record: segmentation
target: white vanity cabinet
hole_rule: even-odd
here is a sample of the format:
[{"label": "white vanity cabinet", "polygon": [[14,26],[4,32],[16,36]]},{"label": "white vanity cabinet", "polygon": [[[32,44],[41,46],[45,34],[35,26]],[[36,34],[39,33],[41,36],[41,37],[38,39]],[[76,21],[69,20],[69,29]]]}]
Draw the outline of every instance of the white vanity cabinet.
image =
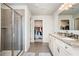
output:
[{"label": "white vanity cabinet", "polygon": [[59,56],[71,56],[71,52],[70,54],[71,50],[70,52],[71,47],[70,47],[63,42],[57,39],[56,38],[56,42],[55,42],[57,46],[57,49],[59,53]]},{"label": "white vanity cabinet", "polygon": [[51,36],[50,34],[49,36],[49,40],[50,38],[49,43],[49,47],[53,55],[58,56],[59,54],[58,47],[55,41],[56,39],[56,38]]},{"label": "white vanity cabinet", "polygon": [[[57,39],[56,42],[61,48],[61,52],[64,51],[65,51],[64,54],[69,55],[73,55],[74,54],[74,50],[73,47],[72,47],[69,45],[60,40]],[[64,55],[62,53],[59,55]],[[62,49],[63,49],[63,50],[62,51]]]},{"label": "white vanity cabinet", "polygon": [[66,51],[63,47],[63,45],[62,47],[63,42],[59,41],[57,38],[53,37],[54,38],[53,51],[53,55],[56,56],[70,56],[71,54]]},{"label": "white vanity cabinet", "polygon": [[59,56],[60,54],[60,48],[58,44],[56,42],[57,39],[54,37],[53,38],[54,42],[53,40],[53,55],[55,56]]},{"label": "white vanity cabinet", "polygon": [[60,48],[60,56],[71,56],[71,54],[69,54],[66,50],[61,47]]},{"label": "white vanity cabinet", "polygon": [[59,56],[60,52],[60,47],[55,43],[54,42],[54,46],[53,49],[54,47],[53,52],[54,57],[55,56]]},{"label": "white vanity cabinet", "polygon": [[52,36],[49,36],[49,40],[50,38],[49,43],[49,47],[52,53],[53,53],[53,45],[54,41]]},{"label": "white vanity cabinet", "polygon": [[54,56],[72,56],[74,53],[74,49],[70,46],[59,39],[53,36],[49,36],[50,38],[49,43],[49,47],[51,51]]}]

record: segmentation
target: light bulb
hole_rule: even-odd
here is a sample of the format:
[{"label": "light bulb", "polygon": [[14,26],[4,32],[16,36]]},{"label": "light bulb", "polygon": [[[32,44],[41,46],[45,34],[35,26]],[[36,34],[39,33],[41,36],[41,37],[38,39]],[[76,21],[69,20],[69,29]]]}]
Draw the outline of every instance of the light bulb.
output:
[{"label": "light bulb", "polygon": [[61,6],[59,9],[60,10],[62,10]]},{"label": "light bulb", "polygon": [[59,9],[59,10],[63,10],[64,6],[63,4]]},{"label": "light bulb", "polygon": [[70,3],[68,7],[72,7],[72,5]]},{"label": "light bulb", "polygon": [[63,9],[67,10],[70,8],[66,7]]}]

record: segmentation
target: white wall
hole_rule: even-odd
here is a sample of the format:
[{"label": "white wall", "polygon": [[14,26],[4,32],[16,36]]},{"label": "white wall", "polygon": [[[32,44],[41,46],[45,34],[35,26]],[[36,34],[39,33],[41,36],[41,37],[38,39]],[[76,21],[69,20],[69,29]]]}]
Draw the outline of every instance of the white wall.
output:
[{"label": "white wall", "polygon": [[59,26],[58,21],[59,23],[58,19],[59,21],[58,17],[59,13],[63,12],[61,10],[57,10],[53,15],[54,25],[54,30],[53,28],[54,32],[58,32],[59,30]]},{"label": "white wall", "polygon": [[24,9],[25,12],[24,15],[22,13],[19,12],[21,11],[18,11],[22,16],[23,15],[23,20],[22,19],[23,25],[23,47],[26,52],[29,48],[30,46],[30,19],[31,15],[29,10],[27,6],[28,5],[24,5],[20,4],[22,5],[12,4],[7,4],[10,6],[14,9]]},{"label": "white wall", "polygon": [[31,35],[30,32],[31,29],[30,28],[31,17],[30,10],[29,12],[28,7],[26,7],[25,12],[25,51],[27,51],[29,49],[30,45],[30,38],[31,40],[30,35]]},{"label": "white wall", "polygon": [[54,27],[53,22],[53,17],[49,15],[34,15],[33,17],[32,15],[31,22],[31,42],[34,42],[34,20],[43,20],[43,42],[48,42],[49,38],[48,37],[49,33],[53,32],[53,25]]}]

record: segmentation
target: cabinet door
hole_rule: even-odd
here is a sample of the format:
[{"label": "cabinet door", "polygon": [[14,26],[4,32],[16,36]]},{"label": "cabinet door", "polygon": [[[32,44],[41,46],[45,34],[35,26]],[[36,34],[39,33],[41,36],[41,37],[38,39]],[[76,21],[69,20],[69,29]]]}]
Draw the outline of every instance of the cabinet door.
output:
[{"label": "cabinet door", "polygon": [[60,56],[70,56],[70,53],[67,51],[66,50],[64,47],[65,47],[65,43],[62,42],[58,40],[56,40],[56,44],[58,47],[58,51]]},{"label": "cabinet door", "polygon": [[55,56],[59,56],[60,54],[60,48],[61,47],[57,46],[55,48]]},{"label": "cabinet door", "polygon": [[49,47],[53,55],[55,55],[55,49],[56,45],[55,44],[55,39],[57,39],[52,36],[49,36],[49,40],[50,38],[49,43]]},{"label": "cabinet door", "polygon": [[54,38],[53,49],[53,54],[54,56],[58,56],[60,53],[60,48],[56,42],[56,40],[58,39]]},{"label": "cabinet door", "polygon": [[61,47],[60,52],[60,56],[71,56],[68,52]]},{"label": "cabinet door", "polygon": [[55,42],[53,37],[52,36],[51,43],[51,51],[53,55],[54,43]]},{"label": "cabinet door", "polygon": [[49,42],[49,47],[52,53],[53,47],[53,39],[51,35],[49,38],[50,39]]},{"label": "cabinet door", "polygon": [[51,51],[51,36],[49,36],[49,47]]}]

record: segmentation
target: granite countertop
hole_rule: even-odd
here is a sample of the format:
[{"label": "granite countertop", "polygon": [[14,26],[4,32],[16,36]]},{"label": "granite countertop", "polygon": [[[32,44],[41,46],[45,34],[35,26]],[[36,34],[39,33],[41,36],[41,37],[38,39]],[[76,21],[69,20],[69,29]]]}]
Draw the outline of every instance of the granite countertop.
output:
[{"label": "granite countertop", "polygon": [[52,34],[49,34],[52,36],[58,39],[71,46],[78,47],[79,47],[79,40],[70,38],[68,37],[66,37],[56,33]]}]

